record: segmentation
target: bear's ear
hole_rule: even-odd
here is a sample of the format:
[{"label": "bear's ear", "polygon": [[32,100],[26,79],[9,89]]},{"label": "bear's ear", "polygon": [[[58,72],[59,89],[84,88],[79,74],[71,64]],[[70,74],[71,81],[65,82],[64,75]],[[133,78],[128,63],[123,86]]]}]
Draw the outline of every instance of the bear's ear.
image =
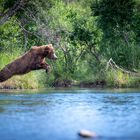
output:
[{"label": "bear's ear", "polygon": [[36,46],[32,46],[30,49],[31,51],[36,49],[38,47]]},{"label": "bear's ear", "polygon": [[42,46],[48,47],[52,47],[52,44],[47,44],[49,45],[44,45]]},{"label": "bear's ear", "polygon": [[50,47],[52,47],[52,44],[47,45]]},{"label": "bear's ear", "polygon": [[37,46],[32,46],[31,49],[37,49],[39,47]]}]

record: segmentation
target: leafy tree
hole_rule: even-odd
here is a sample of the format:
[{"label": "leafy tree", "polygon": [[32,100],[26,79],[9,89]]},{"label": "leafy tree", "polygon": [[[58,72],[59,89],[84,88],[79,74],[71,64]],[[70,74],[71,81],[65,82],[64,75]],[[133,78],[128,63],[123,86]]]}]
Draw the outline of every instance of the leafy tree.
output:
[{"label": "leafy tree", "polygon": [[[133,67],[138,68],[140,64],[139,59],[139,43],[135,40],[138,40],[138,34],[137,30],[134,30],[138,24],[139,18],[137,20],[133,20],[137,18],[139,14],[139,13],[136,7],[137,3],[133,0],[116,0],[118,1],[110,0],[98,0],[100,1],[95,1],[92,5],[93,15],[99,17],[98,23],[99,27],[103,30],[103,38],[102,42],[101,49],[104,55],[108,59],[112,57],[117,63],[123,67],[130,69]],[[133,26],[135,27],[133,29],[132,25]]]},{"label": "leafy tree", "polygon": [[75,78],[76,77],[75,73],[80,66],[81,68],[81,61],[86,61],[88,62],[86,55],[90,54],[93,60],[98,61],[99,61],[98,55],[99,49],[99,43],[101,39],[102,35],[102,34],[99,28],[97,28],[96,23],[96,18],[92,17],[91,15],[91,11],[89,7],[83,8],[83,6],[79,5],[79,7],[77,3],[71,3],[67,4],[63,2],[56,2],[54,6],[47,11],[46,10],[41,13],[46,13],[43,18],[48,20],[45,20],[38,24],[38,27],[42,28],[43,32],[42,31],[42,36],[47,39],[48,42],[54,42],[54,44],[58,46],[61,59],[58,60],[58,65],[60,65],[61,69],[61,70],[56,69],[55,75],[59,75],[60,78],[62,75],[66,75],[69,77]]}]

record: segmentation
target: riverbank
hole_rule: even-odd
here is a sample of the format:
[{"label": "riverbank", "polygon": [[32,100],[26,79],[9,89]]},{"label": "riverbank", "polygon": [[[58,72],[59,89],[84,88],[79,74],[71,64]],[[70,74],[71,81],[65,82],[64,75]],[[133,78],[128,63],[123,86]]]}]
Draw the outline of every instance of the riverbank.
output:
[{"label": "riverbank", "polygon": [[22,78],[18,76],[15,79],[13,76],[13,78],[9,80],[2,83],[0,83],[0,89],[9,89],[7,90],[16,89],[20,89],[18,90],[25,89],[35,89],[52,88],[74,88],[72,87],[79,88],[140,88],[140,81],[139,77],[137,80],[132,81],[129,83],[128,84],[124,83],[121,84],[116,82],[112,83],[110,83],[110,81],[103,80],[89,81],[83,81],[67,80],[57,80],[50,84],[49,82],[49,86],[46,82],[46,86],[44,85],[41,86],[37,80],[38,79],[34,79],[35,81],[33,82],[32,80],[28,80],[28,82],[25,80],[23,80],[26,78],[24,75],[23,79]]},{"label": "riverbank", "polygon": [[[33,71],[24,75],[16,76],[18,75],[16,75],[4,82],[0,83],[0,89],[38,89],[55,87],[66,88],[70,87],[87,88],[139,88],[140,86],[140,72],[139,68],[138,70],[134,72],[130,72],[123,69],[122,69],[115,64],[115,68],[113,67],[107,67],[109,69],[104,70],[102,70],[106,68],[106,63],[105,61],[104,64],[101,68],[99,68],[95,71],[92,70],[81,64],[81,68],[82,66],[83,68],[78,69],[72,73],[65,71],[65,69],[59,64],[60,60],[56,61],[54,65],[52,61],[51,63],[52,71],[48,74],[47,74],[42,70],[37,71]],[[22,50],[18,49],[15,49],[12,54],[10,52],[6,52],[4,51],[0,53],[0,58],[1,56],[0,63],[0,70],[6,65],[10,62],[16,59],[21,53],[22,56]]]},{"label": "riverbank", "polygon": [[132,80],[128,81],[125,83],[120,83],[117,81],[118,82],[114,81],[112,82],[111,80],[111,82],[106,80],[102,80],[88,81],[81,81],[83,82],[68,80],[58,80],[53,83],[53,87],[72,87],[87,88],[140,88],[140,80],[138,77],[136,80],[135,78],[132,82]]}]

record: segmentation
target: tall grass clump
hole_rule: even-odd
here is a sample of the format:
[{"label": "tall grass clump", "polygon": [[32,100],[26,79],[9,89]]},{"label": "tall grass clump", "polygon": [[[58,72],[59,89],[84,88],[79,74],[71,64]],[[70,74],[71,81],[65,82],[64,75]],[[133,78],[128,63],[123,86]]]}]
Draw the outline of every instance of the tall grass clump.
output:
[{"label": "tall grass clump", "polygon": [[137,73],[137,75],[132,75],[125,73],[121,72],[123,71],[117,70],[112,69],[110,70],[106,73],[106,77],[107,85],[108,87],[123,88],[129,88],[140,87],[140,77]]}]

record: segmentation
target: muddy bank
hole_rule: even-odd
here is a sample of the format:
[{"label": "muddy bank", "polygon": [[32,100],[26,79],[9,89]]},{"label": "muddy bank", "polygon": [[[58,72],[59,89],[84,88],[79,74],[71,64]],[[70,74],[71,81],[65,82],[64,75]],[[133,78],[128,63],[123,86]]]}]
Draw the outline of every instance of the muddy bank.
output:
[{"label": "muddy bank", "polygon": [[[87,82],[83,82],[71,80],[64,79],[66,80],[58,79],[56,80],[52,83],[48,83],[48,84],[46,83],[45,87],[42,88],[69,88],[73,87],[82,88],[140,88],[140,84],[139,82],[129,85],[125,84],[127,85],[122,85],[115,83],[111,84],[107,81],[103,80],[97,80],[92,82],[90,81],[91,82],[85,81]],[[10,89],[8,90],[13,89],[38,89],[41,88],[37,86],[33,86],[34,83],[26,84],[26,86],[21,82],[16,84],[16,82],[2,82],[4,83],[0,83],[0,89]]]},{"label": "muddy bank", "polygon": [[103,88],[107,86],[107,84],[105,80],[97,80],[99,81],[89,82],[82,82],[77,86],[84,88]]},{"label": "muddy bank", "polygon": [[100,80],[92,82],[78,82],[70,80],[57,80],[53,83],[53,87],[73,87],[88,88],[98,88],[96,87],[102,88],[106,86],[106,84],[107,86],[106,81],[102,80]]}]

